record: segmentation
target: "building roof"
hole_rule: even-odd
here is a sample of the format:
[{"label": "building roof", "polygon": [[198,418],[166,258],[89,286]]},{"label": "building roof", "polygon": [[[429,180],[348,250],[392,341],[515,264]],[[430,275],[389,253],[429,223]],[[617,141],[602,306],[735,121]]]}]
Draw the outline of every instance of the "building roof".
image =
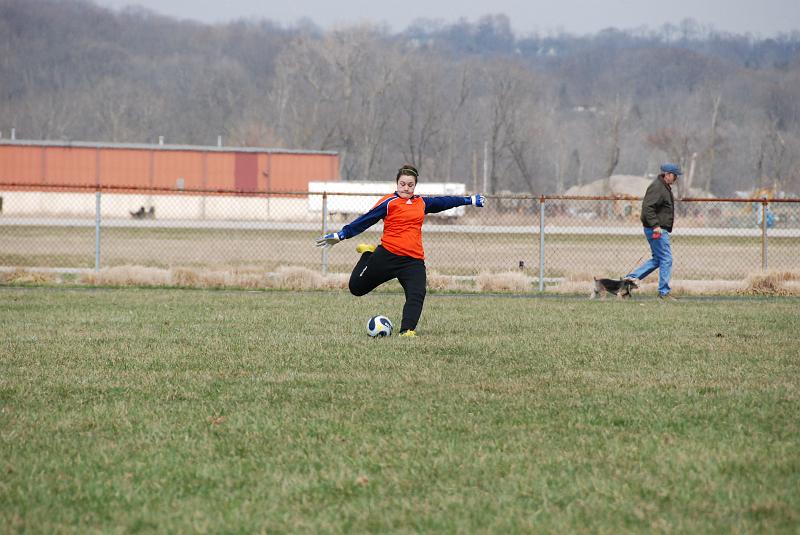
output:
[{"label": "building roof", "polygon": [[138,150],[190,151],[211,152],[234,152],[257,153],[304,154],[337,155],[338,151],[325,151],[303,150],[276,148],[254,147],[212,146],[189,145],[149,144],[98,142],[68,141],[0,139],[0,146],[62,147],[119,149]]}]

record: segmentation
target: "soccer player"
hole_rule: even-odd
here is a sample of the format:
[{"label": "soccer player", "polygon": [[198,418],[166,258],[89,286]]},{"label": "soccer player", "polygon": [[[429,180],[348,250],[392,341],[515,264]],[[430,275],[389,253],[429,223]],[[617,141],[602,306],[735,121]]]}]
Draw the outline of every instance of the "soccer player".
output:
[{"label": "soccer player", "polygon": [[369,211],[343,227],[340,231],[324,235],[315,241],[318,247],[329,247],[342,240],[352,238],[383,219],[384,227],[380,245],[359,244],[355,249],[361,255],[350,277],[349,288],[352,295],[363,296],[385,282],[397,278],[405,293],[405,301],[400,329],[400,336],[416,336],[415,330],[421,314],[426,292],[426,272],[422,239],[422,226],[426,214],[440,212],[463,205],[484,206],[485,199],[483,195],[465,196],[420,196],[414,194],[419,175],[415,166],[405,165],[398,170],[396,178],[397,188],[395,192],[384,196]]}]

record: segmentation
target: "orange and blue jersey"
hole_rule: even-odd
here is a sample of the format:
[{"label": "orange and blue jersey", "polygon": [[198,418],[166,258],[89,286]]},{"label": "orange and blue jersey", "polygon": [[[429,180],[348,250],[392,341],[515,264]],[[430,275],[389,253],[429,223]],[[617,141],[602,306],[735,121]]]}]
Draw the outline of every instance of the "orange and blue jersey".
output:
[{"label": "orange and blue jersey", "polygon": [[404,200],[396,192],[384,196],[369,211],[343,227],[339,233],[340,239],[348,239],[361,233],[382,219],[384,220],[384,229],[380,245],[393,254],[425,260],[422,242],[422,226],[426,214],[440,212],[460,206],[472,204],[472,198],[459,196],[414,196]]}]

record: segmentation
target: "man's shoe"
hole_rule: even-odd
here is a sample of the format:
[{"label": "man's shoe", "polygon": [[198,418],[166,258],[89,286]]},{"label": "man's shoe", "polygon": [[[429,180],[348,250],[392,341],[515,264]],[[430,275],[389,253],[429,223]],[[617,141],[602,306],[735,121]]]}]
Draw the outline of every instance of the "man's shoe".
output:
[{"label": "man's shoe", "polygon": [[403,337],[416,337],[416,334],[414,330],[409,329],[409,330],[402,331],[398,336]]},{"label": "man's shoe", "polygon": [[670,294],[659,294],[659,299],[663,300],[664,301],[676,301],[679,299],[678,298]]},{"label": "man's shoe", "polygon": [[376,247],[375,245],[363,243],[361,243],[357,245],[356,249],[357,253],[362,254],[366,252],[368,252],[372,253],[375,251]]},{"label": "man's shoe", "polygon": [[623,278],[623,281],[628,282],[630,282],[638,285],[639,281],[640,282],[638,278],[627,276]]}]

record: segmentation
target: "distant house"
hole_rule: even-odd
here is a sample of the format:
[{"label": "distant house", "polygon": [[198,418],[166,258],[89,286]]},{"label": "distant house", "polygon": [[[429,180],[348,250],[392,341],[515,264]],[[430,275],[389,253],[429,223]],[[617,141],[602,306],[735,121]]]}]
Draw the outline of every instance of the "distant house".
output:
[{"label": "distant house", "polygon": [[572,111],[580,113],[591,113],[595,114],[598,113],[602,113],[603,111],[601,107],[597,105],[589,105],[581,104],[573,106]]},{"label": "distant house", "polygon": [[[571,187],[564,194],[565,196],[596,197],[618,196],[623,198],[613,202],[611,212],[618,217],[633,216],[638,218],[641,208],[640,199],[644,196],[648,186],[652,183],[654,177],[645,177],[633,175],[613,175],[607,179],[599,179],[584,185]],[[696,188],[691,188],[689,192],[675,191],[676,199],[683,196],[690,197],[714,198],[712,194]],[[623,197],[630,197],[633,199],[627,199]]]},{"label": "distant house", "polygon": [[[608,179],[599,179],[584,185],[571,187],[563,194],[569,196],[611,196],[615,195],[624,196],[643,197],[647,188],[655,177],[645,177],[634,175],[613,175]],[[680,190],[680,183],[677,185],[679,196],[694,197],[713,198],[714,195],[698,188],[690,188],[689,192]]]}]

